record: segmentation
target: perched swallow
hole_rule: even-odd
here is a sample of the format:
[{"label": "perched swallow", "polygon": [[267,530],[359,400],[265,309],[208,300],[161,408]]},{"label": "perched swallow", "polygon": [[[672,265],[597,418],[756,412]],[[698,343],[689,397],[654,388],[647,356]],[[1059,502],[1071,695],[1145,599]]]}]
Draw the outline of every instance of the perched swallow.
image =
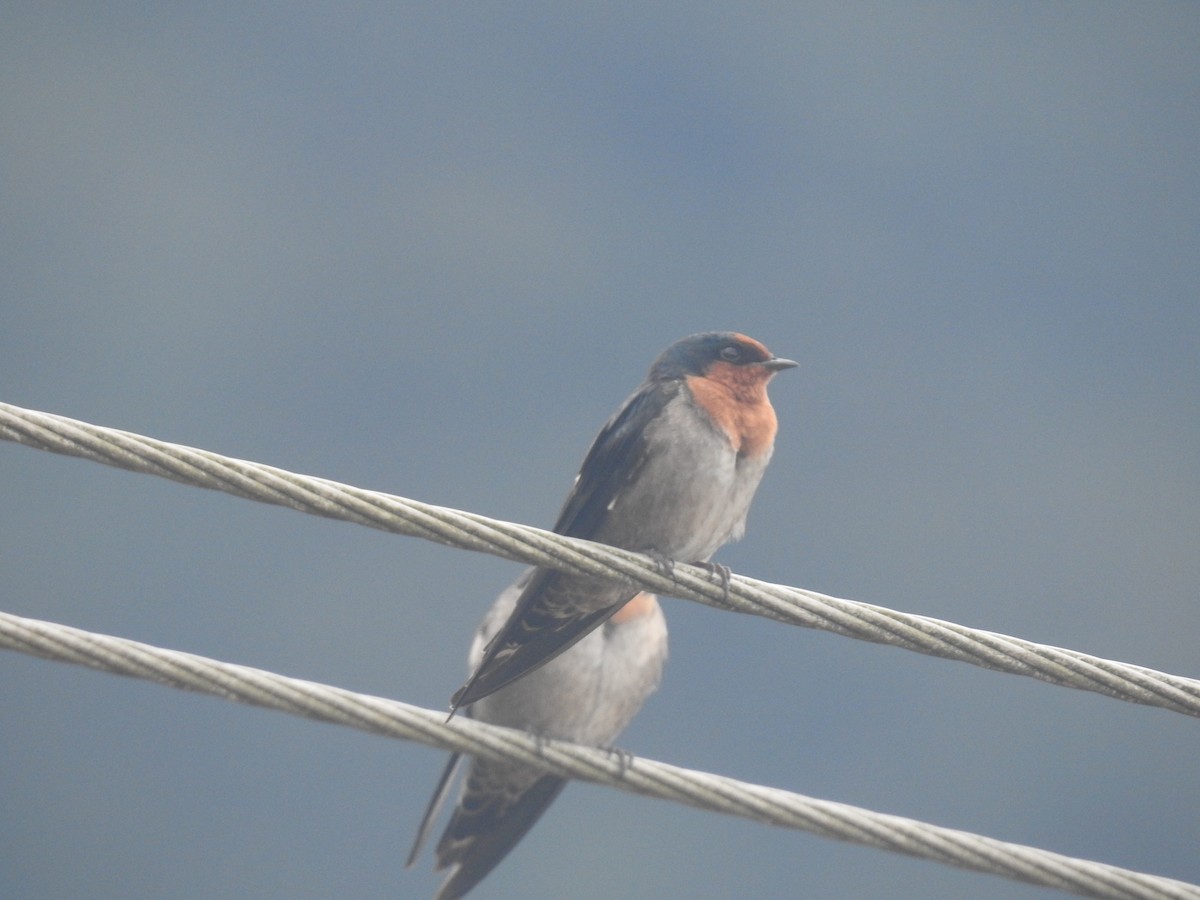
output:
[{"label": "perched swallow", "polygon": [[[535,671],[473,704],[465,714],[483,721],[527,730],[540,736],[607,747],[627,725],[659,683],[667,652],[666,624],[655,596],[640,592],[597,628]],[[566,780],[525,766],[471,759],[455,810],[436,848],[436,868],[451,870],[436,895],[437,900],[453,900],[466,894],[498,864],[534,824],[566,784]],[[537,570],[530,569],[500,595],[476,634],[469,656],[470,668],[478,666],[486,647],[508,618]],[[444,771],[418,831],[407,865],[413,865],[432,828],[462,760],[454,753]]]},{"label": "perched swallow", "polygon": [[[736,332],[709,332],[686,337],[669,346],[653,364],[646,379],[607,422],[591,446],[553,531],[655,556],[661,559],[703,563],[722,545],[742,536],[749,505],[772,453],[777,421],[765,388],[776,372],[798,364],[772,355],[762,343]],[[611,581],[540,568],[533,570],[509,616],[484,649],[470,678],[451,700],[451,712],[480,700],[551,661],[621,609],[638,591]]]}]

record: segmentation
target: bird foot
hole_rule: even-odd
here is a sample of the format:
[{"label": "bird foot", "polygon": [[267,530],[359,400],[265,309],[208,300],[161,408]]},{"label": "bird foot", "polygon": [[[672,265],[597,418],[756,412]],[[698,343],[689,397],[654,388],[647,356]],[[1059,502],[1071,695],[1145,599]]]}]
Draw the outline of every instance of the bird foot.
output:
[{"label": "bird foot", "polygon": [[674,574],[675,560],[656,550],[650,550],[645,552],[654,562],[659,574],[665,577],[669,577],[674,578]]},{"label": "bird foot", "polygon": [[634,760],[634,754],[629,751],[613,746],[603,748],[606,753],[617,758],[618,764],[618,771],[619,777],[623,778]]},{"label": "bird foot", "polygon": [[719,581],[722,587],[724,600],[728,601],[730,593],[731,571],[729,567],[722,564],[709,561],[696,562],[696,565],[707,570],[710,577]]}]

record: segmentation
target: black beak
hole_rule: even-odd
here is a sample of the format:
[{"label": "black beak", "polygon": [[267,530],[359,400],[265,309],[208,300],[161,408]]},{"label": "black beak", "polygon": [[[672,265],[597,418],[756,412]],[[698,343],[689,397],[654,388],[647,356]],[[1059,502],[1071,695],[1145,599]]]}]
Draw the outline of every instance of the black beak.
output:
[{"label": "black beak", "polygon": [[770,371],[774,372],[798,366],[798,362],[788,359],[774,357],[760,364]]}]

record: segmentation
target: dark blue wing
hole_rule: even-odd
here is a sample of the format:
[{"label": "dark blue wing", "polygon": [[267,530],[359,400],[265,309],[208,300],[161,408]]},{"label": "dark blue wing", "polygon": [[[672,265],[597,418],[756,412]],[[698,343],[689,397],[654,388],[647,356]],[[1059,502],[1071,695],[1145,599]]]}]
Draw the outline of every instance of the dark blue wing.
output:
[{"label": "dark blue wing", "polygon": [[[451,699],[451,711],[481,699],[549,661],[600,625],[635,594],[637,590],[609,582],[566,575],[550,569],[538,569],[521,594],[508,620],[486,648],[482,661],[468,681]],[[562,509],[554,530],[558,533],[581,538],[596,538],[601,530],[613,499],[634,480],[644,465],[647,446],[645,428],[682,387],[678,381],[645,383],[603,427],[587,454],[575,484]]]},{"label": "dark blue wing", "polygon": [[645,425],[656,418],[681,388],[680,381],[645,383],[603,427],[586,455],[575,484],[563,507],[553,530],[560,534],[584,538],[594,538],[603,524],[611,502],[621,490],[637,477],[645,461],[646,448]]},{"label": "dark blue wing", "polygon": [[592,578],[584,579],[548,569],[537,569],[521,596],[512,614],[488,645],[480,664],[468,680],[451,698],[451,712],[485,697],[553,659],[601,624],[637,593],[636,589]]}]

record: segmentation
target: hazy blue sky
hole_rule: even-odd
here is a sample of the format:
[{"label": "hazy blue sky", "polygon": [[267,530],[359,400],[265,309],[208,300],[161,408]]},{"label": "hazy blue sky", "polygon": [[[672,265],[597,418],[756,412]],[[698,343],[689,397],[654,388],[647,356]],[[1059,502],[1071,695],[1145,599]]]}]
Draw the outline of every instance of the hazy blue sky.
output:
[{"label": "hazy blue sky", "polygon": [[[800,4],[6,4],[0,28],[0,400],[494,516],[549,526],[594,433],[667,343],[694,330],[738,329],[802,364],[773,383],[781,435],[744,541],[717,556],[737,571],[1193,676],[1200,675],[1200,20],[1197,3],[836,3]],[[667,600],[673,647],[664,685],[620,743],[636,754],[1200,882],[1200,723],[1179,715]],[[0,654],[0,876],[10,897],[424,897],[436,883],[428,857],[410,873],[401,862],[443,759],[431,750],[12,654]],[[0,443],[2,609],[441,708],[462,679],[471,630],[518,566]],[[481,889],[479,897],[1044,897],[1022,886],[576,784]]]}]

